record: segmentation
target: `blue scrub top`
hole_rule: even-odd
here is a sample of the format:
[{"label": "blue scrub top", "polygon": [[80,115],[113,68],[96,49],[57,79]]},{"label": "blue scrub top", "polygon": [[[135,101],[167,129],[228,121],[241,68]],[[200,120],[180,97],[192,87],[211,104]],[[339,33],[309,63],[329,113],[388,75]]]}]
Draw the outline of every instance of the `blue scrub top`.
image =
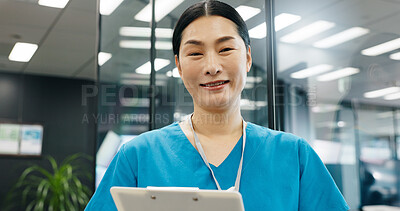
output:
[{"label": "blue scrub top", "polygon": [[[240,188],[244,205],[246,211],[258,211],[262,210],[281,211],[341,211],[349,209],[344,199],[326,168],[318,156],[305,140],[291,134],[272,130],[248,122],[246,130],[247,137]],[[198,187],[202,189],[218,189],[208,168],[203,161],[200,155],[187,138],[177,122],[170,125],[160,129],[147,132],[135,138],[131,141],[123,145],[110,164],[99,186],[85,210],[105,210],[109,211],[117,210],[110,193],[110,188],[114,186],[139,187],[156,186],[173,187]],[[226,159],[217,167],[210,164],[222,189],[228,189],[234,185],[241,155],[242,137]]]}]

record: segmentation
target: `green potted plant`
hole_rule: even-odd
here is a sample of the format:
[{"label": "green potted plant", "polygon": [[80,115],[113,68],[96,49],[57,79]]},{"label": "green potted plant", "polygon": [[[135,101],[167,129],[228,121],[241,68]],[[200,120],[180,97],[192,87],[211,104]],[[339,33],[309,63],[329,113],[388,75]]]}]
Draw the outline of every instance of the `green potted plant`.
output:
[{"label": "green potted plant", "polygon": [[27,210],[55,210],[59,211],[64,210],[72,211],[77,210],[83,210],[89,200],[92,193],[88,187],[81,183],[79,178],[86,177],[91,180],[91,175],[84,166],[80,165],[78,161],[82,158],[91,159],[86,155],[79,153],[67,157],[59,166],[54,158],[50,156],[46,157],[50,164],[51,164],[52,170],[48,171],[44,168],[37,165],[31,166],[24,170],[17,182],[8,195],[6,200],[7,208],[12,210],[16,201],[21,201],[23,206]]}]

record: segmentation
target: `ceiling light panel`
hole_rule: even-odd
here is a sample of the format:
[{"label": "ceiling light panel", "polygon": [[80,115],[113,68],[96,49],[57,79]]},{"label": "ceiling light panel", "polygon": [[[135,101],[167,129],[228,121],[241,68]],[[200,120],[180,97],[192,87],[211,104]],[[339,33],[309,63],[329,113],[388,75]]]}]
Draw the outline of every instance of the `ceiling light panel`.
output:
[{"label": "ceiling light panel", "polygon": [[122,48],[140,49],[150,49],[151,47],[151,42],[149,41],[145,41],[127,40],[122,40],[119,42],[119,46]]},{"label": "ceiling light panel", "polygon": [[[121,40],[119,44],[119,45],[121,48],[140,49],[150,49],[151,47],[151,42],[149,41],[130,40]],[[172,50],[172,43],[169,41],[156,41],[155,44],[156,50]]]},{"label": "ceiling light panel", "polygon": [[169,77],[180,78],[180,74],[179,73],[178,68],[175,68],[171,71],[169,71],[165,74]]},{"label": "ceiling light panel", "polygon": [[[179,5],[185,0],[155,0],[155,21],[158,22],[162,19]],[[137,20],[147,22],[151,22],[151,16],[152,12],[151,10],[152,8],[150,3],[144,7],[134,18]]]},{"label": "ceiling light panel", "polygon": [[313,23],[302,28],[282,37],[280,41],[288,43],[297,43],[316,35],[325,31],[335,26],[335,23],[330,22],[326,21],[317,21]]},{"label": "ceiling light panel", "polygon": [[400,48],[400,38],[398,38],[393,40],[380,44],[361,51],[361,54],[368,56],[377,56]]},{"label": "ceiling light panel", "polygon": [[29,43],[17,42],[14,46],[11,52],[8,57],[10,61],[25,62],[29,62],[36,51],[38,47],[38,45]]},{"label": "ceiling light panel", "polygon": [[261,9],[247,6],[242,5],[238,7],[237,6],[236,10],[240,15],[244,21],[246,21],[251,18],[260,13],[261,11]]},{"label": "ceiling light panel", "polygon": [[328,73],[325,74],[317,77],[317,80],[322,82],[336,80],[340,78],[342,78],[359,73],[361,71],[357,68],[349,67],[348,67]]},{"label": "ceiling light panel", "polygon": [[106,63],[110,58],[111,60],[112,55],[111,53],[101,52],[99,52],[98,57],[98,65],[101,66]]},{"label": "ceiling light panel", "polygon": [[387,88],[381,89],[368,92],[364,93],[364,97],[367,98],[376,98],[391,94],[398,92],[400,92],[400,87],[389,87]]},{"label": "ceiling light panel", "polygon": [[100,14],[105,16],[110,15],[114,12],[114,10],[124,1],[122,0],[100,0]]},{"label": "ceiling light panel", "polygon": [[266,22],[265,22],[261,24],[260,24],[253,28],[249,30],[249,36],[252,38],[260,39],[265,38],[267,34],[266,27]]},{"label": "ceiling light panel", "polygon": [[[155,62],[154,66],[156,72],[157,71],[161,69],[170,64],[170,60],[157,58],[156,57]],[[144,64],[136,69],[136,73],[143,74],[150,74],[151,72],[151,66],[150,61],[149,61]]]},{"label": "ceiling light panel", "polygon": [[39,0],[38,3],[39,5],[48,7],[59,8],[65,8],[65,7],[67,4],[69,0]]},{"label": "ceiling light panel", "polygon": [[305,69],[295,72],[290,75],[291,78],[300,79],[302,79],[317,75],[331,70],[333,69],[333,66],[331,65],[326,64],[323,64],[319,65]]},{"label": "ceiling light panel", "polygon": [[311,108],[312,112],[317,113],[325,113],[332,112],[336,111],[340,109],[340,106],[336,105],[326,104],[322,104],[315,106]]},{"label": "ceiling light panel", "polygon": [[[286,13],[283,13],[275,17],[275,31],[278,31],[289,26],[295,23],[301,19],[301,17],[299,16]],[[262,39],[266,37],[267,35],[267,33],[266,22],[262,22],[264,23],[260,24],[253,28],[249,30],[249,36],[252,38],[258,39]]]},{"label": "ceiling light panel", "polygon": [[336,34],[319,41],[314,43],[313,46],[319,48],[329,48],[343,43],[359,37],[369,33],[371,31],[368,29],[363,28],[359,27],[354,27],[349,29],[348,29]]},{"label": "ceiling light panel", "polygon": [[[151,35],[151,28],[145,27],[121,27],[119,31],[119,32],[121,36],[140,37],[150,37]],[[156,28],[155,31],[156,37],[159,38],[172,38],[173,34],[173,29],[167,28]]]},{"label": "ceiling light panel", "polygon": [[396,93],[395,93],[384,96],[384,99],[387,100],[395,100],[400,99],[400,92]]},{"label": "ceiling light panel", "polygon": [[278,31],[291,25],[301,20],[301,18],[300,16],[286,13],[282,13],[275,17],[275,31]]},{"label": "ceiling light panel", "polygon": [[400,60],[400,52],[396,52],[398,53],[394,53],[389,56],[390,59],[395,60]]}]

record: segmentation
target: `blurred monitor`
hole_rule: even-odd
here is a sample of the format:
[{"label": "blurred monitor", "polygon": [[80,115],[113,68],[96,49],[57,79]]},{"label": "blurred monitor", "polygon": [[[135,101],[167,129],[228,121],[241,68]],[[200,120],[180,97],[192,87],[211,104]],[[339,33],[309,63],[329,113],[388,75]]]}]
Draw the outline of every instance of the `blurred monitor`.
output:
[{"label": "blurred monitor", "polygon": [[0,123],[0,155],[27,155],[40,156],[42,152],[43,132],[43,126],[34,124],[18,124],[4,123]]}]

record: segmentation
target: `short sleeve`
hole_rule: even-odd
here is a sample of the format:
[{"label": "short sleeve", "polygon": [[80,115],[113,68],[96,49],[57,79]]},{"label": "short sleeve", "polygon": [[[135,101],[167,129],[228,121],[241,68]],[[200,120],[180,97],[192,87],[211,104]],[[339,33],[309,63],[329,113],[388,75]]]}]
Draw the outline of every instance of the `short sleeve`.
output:
[{"label": "short sleeve", "polygon": [[114,186],[132,187],[136,187],[137,185],[136,175],[135,175],[131,165],[128,161],[125,151],[125,145],[123,145],[116,155],[115,155],[99,185],[98,189],[96,191],[84,211],[100,211],[104,210],[109,211],[117,210],[116,206],[113,200],[110,192],[110,188]]},{"label": "short sleeve", "polygon": [[300,186],[299,207],[299,211],[314,211],[318,210],[331,211],[341,211],[350,210],[345,200],[336,185],[333,179],[323,163],[316,153],[305,140],[301,139],[299,142],[299,151],[300,173]]}]

